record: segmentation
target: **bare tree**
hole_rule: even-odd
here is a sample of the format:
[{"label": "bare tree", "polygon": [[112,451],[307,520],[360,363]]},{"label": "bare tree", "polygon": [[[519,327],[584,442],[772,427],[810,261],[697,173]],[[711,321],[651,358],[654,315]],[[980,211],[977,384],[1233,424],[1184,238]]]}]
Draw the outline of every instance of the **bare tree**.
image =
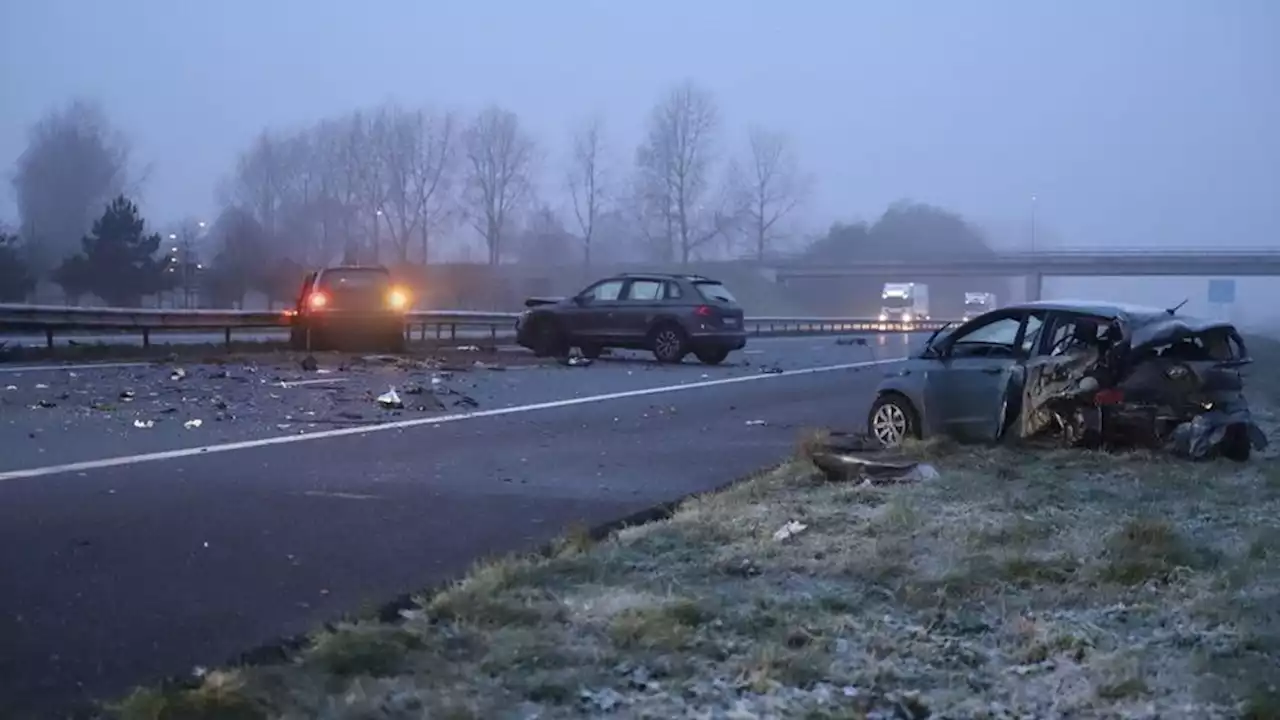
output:
[{"label": "bare tree", "polygon": [[408,263],[410,243],[420,237],[424,265],[429,257],[431,235],[448,211],[446,200],[455,167],[456,119],[450,112],[438,115],[424,109],[408,110],[398,109],[389,117],[388,136],[382,146],[384,152],[383,163],[387,176],[387,193],[384,213],[397,259],[402,263]]},{"label": "bare tree", "polygon": [[637,152],[637,168],[641,176],[637,188],[647,215],[656,217],[670,249],[664,250],[671,260],[677,252],[681,262],[687,264],[697,250],[722,232],[728,219],[720,207],[708,207],[715,138],[719,125],[719,115],[713,95],[689,81],[685,81],[670,91],[665,99],[655,106],[650,115],[646,139]]},{"label": "bare tree", "polygon": [[465,133],[464,141],[468,170],[465,200],[470,220],[487,244],[489,265],[498,265],[502,257],[504,230],[514,209],[529,197],[532,189],[531,170],[534,160],[535,143],[520,128],[519,119],[513,112],[497,107],[490,107],[475,118]]},{"label": "bare tree", "polygon": [[592,261],[592,250],[599,218],[606,210],[606,204],[611,201],[609,182],[606,166],[603,120],[594,116],[575,132],[571,139],[570,167],[566,177],[566,184],[571,200],[583,247],[583,266],[590,266]]},{"label": "bare tree", "polygon": [[741,207],[755,259],[762,260],[779,235],[779,223],[792,213],[807,196],[811,186],[810,178],[800,174],[796,157],[789,139],[785,134],[753,127],[748,138],[749,153],[742,191]]},{"label": "bare tree", "polygon": [[65,107],[49,112],[30,128],[27,147],[19,158],[12,180],[20,218],[20,234],[26,241],[33,268],[39,272],[47,271],[61,259],[78,251],[81,239],[111,199],[125,192],[135,192],[129,181],[130,147],[123,135],[111,127],[104,110],[97,102],[74,100]]}]

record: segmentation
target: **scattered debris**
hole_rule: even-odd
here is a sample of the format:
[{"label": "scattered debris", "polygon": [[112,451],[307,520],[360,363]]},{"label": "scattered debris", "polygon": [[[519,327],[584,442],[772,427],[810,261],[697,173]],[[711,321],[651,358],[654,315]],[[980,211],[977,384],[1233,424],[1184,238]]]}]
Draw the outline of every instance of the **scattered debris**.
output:
[{"label": "scattered debris", "polygon": [[184,429],[193,429],[201,427],[202,423],[202,419],[192,419],[184,422]]},{"label": "scattered debris", "polygon": [[745,425],[750,426],[763,426],[767,425],[766,421],[757,419],[755,420],[749,420],[745,422]]},{"label": "scattered debris", "polygon": [[170,376],[170,379],[176,381],[184,379],[186,376],[186,371],[181,368],[177,368],[173,370]]},{"label": "scattered debris", "polygon": [[830,482],[860,482],[870,484],[886,484],[935,480],[940,477],[938,470],[930,464],[905,459],[891,451],[879,449],[871,439],[844,433],[835,432],[815,447],[809,449],[809,457]]},{"label": "scattered debris", "polygon": [[868,346],[868,340],[864,337],[853,337],[849,338],[838,338],[836,341],[836,345],[843,346]]},{"label": "scattered debris", "polygon": [[34,386],[36,390],[43,389],[48,389],[49,385],[43,383],[39,383]]},{"label": "scattered debris", "polygon": [[385,409],[404,409],[404,404],[400,397],[393,386],[388,392],[378,396],[376,402]]},{"label": "scattered debris", "polygon": [[761,367],[760,372],[763,374],[780,374],[784,372],[784,371],[780,366],[775,364],[775,365]]},{"label": "scattered debris", "polygon": [[5,391],[15,391],[19,388],[15,385],[7,385],[5,389],[7,390]]},{"label": "scattered debris", "polygon": [[153,427],[155,423],[154,420],[134,420],[133,424],[135,428],[145,429]]},{"label": "scattered debris", "polygon": [[308,355],[300,362],[300,366],[303,371],[310,372],[315,372],[319,369],[317,359],[312,355]]},{"label": "scattered debris", "polygon": [[463,346],[459,346],[455,349],[458,351],[465,352],[480,352],[481,348],[475,345],[467,345]]},{"label": "scattered debris", "polygon": [[133,390],[123,390],[119,395],[119,399],[125,401],[131,401],[135,398],[136,394]]},{"label": "scattered debris", "polygon": [[42,408],[52,408],[56,407],[56,404],[50,401],[44,399],[40,399],[36,404],[32,406],[33,409]]},{"label": "scattered debris", "polygon": [[780,542],[791,538],[806,530],[808,526],[797,521],[790,521],[773,534],[773,539]]}]

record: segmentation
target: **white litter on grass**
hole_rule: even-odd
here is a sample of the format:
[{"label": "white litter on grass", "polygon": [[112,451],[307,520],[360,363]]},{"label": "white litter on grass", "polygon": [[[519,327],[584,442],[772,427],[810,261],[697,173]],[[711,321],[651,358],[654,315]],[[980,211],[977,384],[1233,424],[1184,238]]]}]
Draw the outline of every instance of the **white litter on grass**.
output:
[{"label": "white litter on grass", "polygon": [[376,398],[376,402],[385,409],[401,409],[404,407],[403,402],[393,387],[388,392],[381,395]]},{"label": "white litter on grass", "polygon": [[431,384],[434,386],[443,384],[444,380],[438,376],[433,376],[431,379]]},{"label": "white litter on grass", "polygon": [[745,422],[745,425],[750,426],[763,426],[767,425],[766,421],[762,420],[749,420]]},{"label": "white litter on grass", "polygon": [[48,389],[49,387],[47,384],[39,383],[35,385],[35,389]]},{"label": "white litter on grass", "polygon": [[790,521],[773,534],[774,541],[784,541],[799,534],[808,528],[808,526],[797,521]]},{"label": "white litter on grass", "polygon": [[133,424],[134,427],[143,429],[152,428],[154,425],[154,420],[134,420]]},{"label": "white litter on grass", "polygon": [[202,419],[192,419],[184,422],[184,428],[188,429],[192,429],[199,428],[202,424]]},{"label": "white litter on grass", "polygon": [[19,388],[15,385],[9,385],[5,387],[6,391],[15,391]]},{"label": "white litter on grass", "polygon": [[186,377],[186,373],[184,369],[180,368],[177,368],[171,373],[170,378],[172,380],[180,380]]}]

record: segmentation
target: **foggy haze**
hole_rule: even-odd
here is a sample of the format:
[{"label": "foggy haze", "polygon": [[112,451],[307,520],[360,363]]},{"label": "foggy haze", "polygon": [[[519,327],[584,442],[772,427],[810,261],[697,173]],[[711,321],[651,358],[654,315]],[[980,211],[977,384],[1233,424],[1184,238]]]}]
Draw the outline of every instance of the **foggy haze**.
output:
[{"label": "foggy haze", "polygon": [[[872,219],[896,198],[911,197],[959,212],[987,231],[994,246],[1027,246],[1033,197],[1041,247],[1242,247],[1280,244],[1280,6],[1266,0],[1025,3],[1006,0],[829,3],[568,1],[558,3],[288,0],[200,5],[144,0],[105,4],[71,0],[9,1],[0,10],[6,41],[0,45],[0,155],[7,164],[24,150],[28,127],[46,111],[77,96],[96,98],[132,142],[134,163],[152,166],[138,197],[148,216],[158,223],[216,214],[215,189],[263,127],[292,128],[391,99],[472,113],[492,102],[513,110],[541,148],[540,193],[559,203],[567,132],[586,115],[599,112],[606,120],[616,161],[629,165],[650,107],[671,84],[689,77],[715,94],[724,120],[723,152],[741,153],[749,123],[786,131],[816,184],[801,214],[805,229],[819,233],[835,220]],[[1080,294],[1075,280],[1048,282],[1046,292]],[[16,212],[7,184],[0,217],[13,222]]]}]

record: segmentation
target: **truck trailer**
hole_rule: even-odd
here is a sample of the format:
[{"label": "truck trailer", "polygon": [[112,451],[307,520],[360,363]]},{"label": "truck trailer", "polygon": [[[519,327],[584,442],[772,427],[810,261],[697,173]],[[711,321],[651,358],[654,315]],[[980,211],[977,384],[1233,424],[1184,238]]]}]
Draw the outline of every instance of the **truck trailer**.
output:
[{"label": "truck trailer", "polygon": [[928,295],[928,286],[920,283],[885,283],[882,292],[882,306],[878,321],[908,323],[930,319]]}]

